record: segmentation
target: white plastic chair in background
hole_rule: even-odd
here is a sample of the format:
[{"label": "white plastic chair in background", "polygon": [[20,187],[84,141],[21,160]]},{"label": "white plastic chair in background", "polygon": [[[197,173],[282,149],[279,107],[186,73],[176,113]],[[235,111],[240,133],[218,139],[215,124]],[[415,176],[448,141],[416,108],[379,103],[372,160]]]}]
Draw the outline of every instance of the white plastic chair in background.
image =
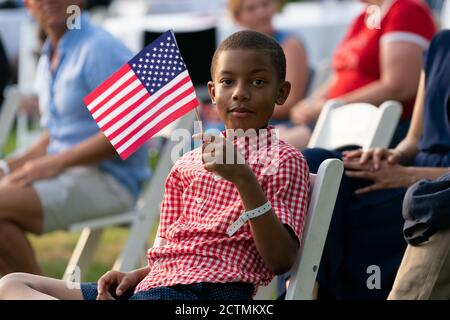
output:
[{"label": "white plastic chair in background", "polygon": [[356,145],[366,149],[377,147],[388,147],[391,141],[402,111],[402,105],[396,101],[386,101],[378,107],[367,103],[355,103],[344,105],[336,100],[330,100],[324,106],[315,127],[309,142],[308,148],[313,148],[318,147],[332,150],[341,147],[351,145]]},{"label": "white plastic chair in background", "polygon": [[300,247],[295,263],[291,270],[291,275],[286,295],[286,300],[311,300],[313,296],[313,290],[317,275],[318,270],[330,223],[343,172],[343,163],[338,159],[327,159],[320,165],[317,175],[311,175],[311,185],[312,189],[310,199],[307,216]]},{"label": "white plastic chair in background", "polygon": [[147,240],[151,231],[158,221],[160,212],[160,205],[163,197],[165,180],[173,164],[172,154],[174,148],[179,142],[171,140],[171,135],[174,129],[184,129],[192,132],[194,120],[194,111],[192,111],[173,123],[158,133],[156,137],[164,137],[166,140],[160,155],[156,168],[152,173],[152,176],[148,186],[142,193],[135,208],[129,212],[124,213],[77,223],[70,226],[68,231],[81,231],[78,241],[70,259],[64,274],[63,280],[82,280],[86,274],[96,250],[103,232],[105,228],[120,225],[130,225],[129,235],[120,255],[114,263],[113,270],[126,271],[130,271],[139,266],[141,260],[144,256],[147,248]]}]

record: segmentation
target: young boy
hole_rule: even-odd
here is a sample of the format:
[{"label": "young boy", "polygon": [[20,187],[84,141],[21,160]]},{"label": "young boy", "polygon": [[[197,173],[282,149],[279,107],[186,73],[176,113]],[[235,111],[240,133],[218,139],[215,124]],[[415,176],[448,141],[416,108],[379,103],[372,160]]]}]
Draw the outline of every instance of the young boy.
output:
[{"label": "young boy", "polygon": [[[14,274],[4,277],[0,282],[0,298],[43,299],[47,298],[70,299],[251,299],[259,285],[268,284],[275,274],[284,274],[293,265],[299,245],[309,198],[309,171],[305,160],[299,151],[284,142],[277,140],[272,153],[270,170],[260,161],[251,161],[257,147],[252,142],[263,140],[261,132],[268,132],[268,136],[273,137],[273,131],[267,125],[276,104],[283,104],[290,92],[290,84],[285,81],[286,65],[283,50],[274,40],[260,33],[249,31],[242,31],[232,35],[219,46],[213,58],[211,70],[213,81],[208,84],[210,96],[227,128],[223,135],[212,138],[205,134],[203,146],[187,153],[176,162],[167,178],[157,239],[160,244],[147,251],[149,266],[128,273],[110,271],[100,278],[98,284],[82,283],[79,289],[69,289],[65,281],[25,274]],[[245,134],[235,139],[228,138],[235,128],[248,132],[254,129],[255,135]],[[231,161],[220,161],[231,151],[236,152]],[[240,218],[245,210],[249,219]],[[236,151],[244,145],[244,153]]]}]

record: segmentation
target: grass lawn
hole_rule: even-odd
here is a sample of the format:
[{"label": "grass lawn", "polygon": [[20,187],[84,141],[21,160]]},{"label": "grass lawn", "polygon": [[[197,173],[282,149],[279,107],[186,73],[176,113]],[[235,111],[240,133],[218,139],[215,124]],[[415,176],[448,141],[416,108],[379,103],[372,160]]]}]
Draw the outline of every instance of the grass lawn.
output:
[{"label": "grass lawn", "polygon": [[[59,231],[40,236],[28,235],[35,252],[36,256],[42,268],[44,275],[57,278],[61,278],[64,272],[70,257],[80,234],[81,233]],[[84,281],[96,281],[103,274],[111,268],[115,260],[118,256],[127,238],[129,231],[128,227],[111,227],[104,230],[98,249],[93,261],[90,269],[86,275]],[[15,149],[15,131],[10,136],[5,146],[5,154],[8,155]],[[153,154],[150,160],[150,165],[153,169],[157,162],[157,155]],[[156,231],[156,227],[150,234],[148,243],[152,244]]]},{"label": "grass lawn", "polygon": [[[42,268],[44,275],[57,278],[61,278],[77,241],[80,233],[71,233],[62,231],[58,231],[38,237],[31,234],[29,237],[34,248],[36,256]],[[105,230],[102,236],[98,249],[91,266],[85,277],[84,281],[97,281],[99,277],[111,268],[115,260],[118,256],[128,236],[129,229],[125,227],[110,227]],[[155,230],[149,238],[148,243],[151,244],[154,237]]]}]

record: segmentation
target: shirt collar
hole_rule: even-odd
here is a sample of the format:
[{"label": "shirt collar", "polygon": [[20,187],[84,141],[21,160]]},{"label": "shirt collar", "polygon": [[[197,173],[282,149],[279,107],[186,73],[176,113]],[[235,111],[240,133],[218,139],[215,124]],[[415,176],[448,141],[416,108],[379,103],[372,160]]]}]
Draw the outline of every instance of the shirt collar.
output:
[{"label": "shirt collar", "polygon": [[[59,55],[60,53],[61,57],[66,51],[70,50],[74,42],[77,42],[77,38],[81,35],[89,32],[90,27],[92,25],[88,16],[86,13],[82,13],[80,17],[80,29],[67,29],[58,44]],[[52,48],[52,44],[49,38],[47,37],[42,48],[41,53],[46,56],[50,59],[51,52]]]}]

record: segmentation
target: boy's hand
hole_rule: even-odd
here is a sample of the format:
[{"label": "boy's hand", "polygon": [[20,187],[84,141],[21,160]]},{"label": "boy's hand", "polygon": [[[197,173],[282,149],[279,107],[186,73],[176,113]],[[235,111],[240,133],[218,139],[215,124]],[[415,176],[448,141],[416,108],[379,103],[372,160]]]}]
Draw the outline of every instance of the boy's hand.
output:
[{"label": "boy's hand", "polygon": [[243,156],[236,148],[231,141],[221,136],[216,136],[206,133],[202,134],[201,133],[191,136],[195,139],[203,139],[202,152],[202,160],[204,164],[204,168],[208,171],[212,172],[231,182],[236,183],[246,178],[253,173],[250,167],[246,164]]},{"label": "boy's hand", "polygon": [[125,292],[131,289],[135,288],[141,279],[136,272],[130,272],[126,273],[117,271],[109,271],[101,277],[98,282],[98,293],[97,300],[114,300],[118,297],[122,296]]}]

